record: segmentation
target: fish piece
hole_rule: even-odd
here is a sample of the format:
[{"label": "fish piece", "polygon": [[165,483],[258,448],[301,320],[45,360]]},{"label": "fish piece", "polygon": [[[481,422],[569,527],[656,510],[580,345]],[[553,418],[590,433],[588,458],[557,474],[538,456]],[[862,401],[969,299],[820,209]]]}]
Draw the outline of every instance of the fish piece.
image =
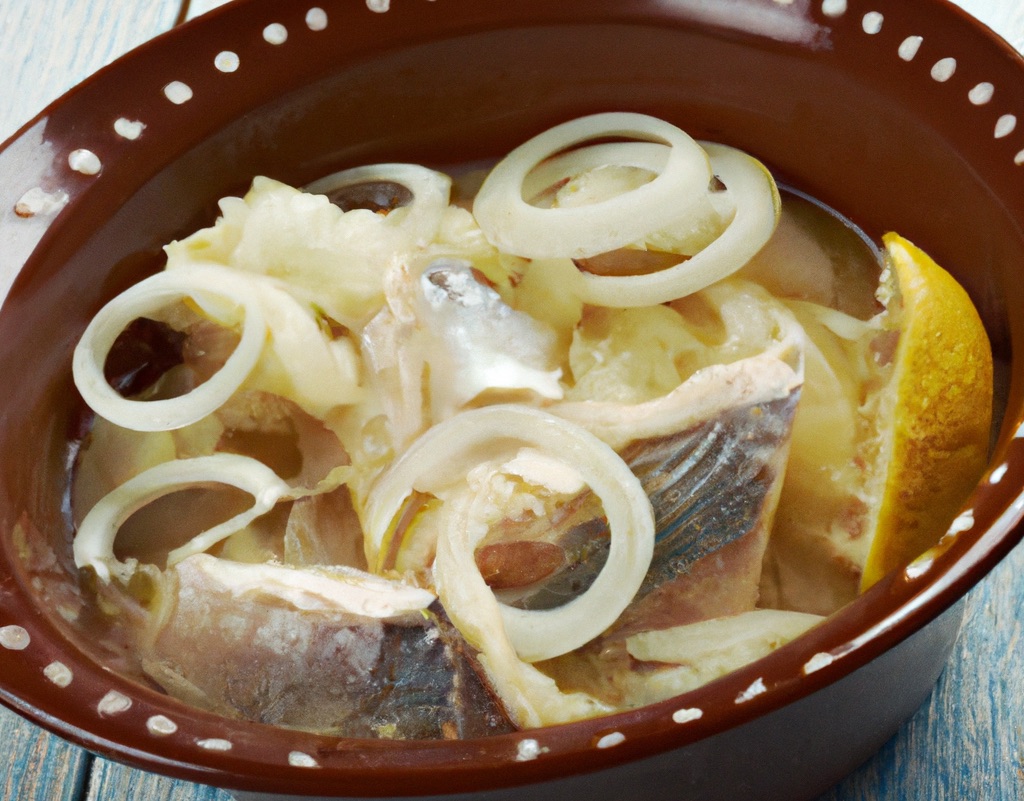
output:
[{"label": "fish piece", "polygon": [[184,560],[166,573],[160,599],[152,615],[147,642],[142,643],[144,672],[169,694],[189,704],[230,717],[344,737],[407,739],[444,739],[474,737],[512,730],[507,714],[480,679],[473,654],[445,616],[432,593],[406,584],[345,568],[297,569],[281,565],[232,563],[202,554]]},{"label": "fish piece", "polygon": [[[711,560],[720,567],[728,563],[729,572],[719,578],[732,587],[733,604],[749,609],[756,603],[761,564],[784,475],[792,421],[801,392],[796,387],[783,398],[729,410],[716,418],[688,431],[653,442],[643,441],[632,444],[624,456],[645,487],[655,511],[656,533],[655,555],[643,585],[617,625],[621,631],[636,631],[680,624],[686,601],[704,596],[695,592],[691,575],[696,565]],[[732,544],[728,562],[720,552]],[[703,609],[704,614],[722,614],[724,610]]]},{"label": "fish piece", "polygon": [[[801,390],[796,386],[783,397],[731,408],[708,420],[668,436],[635,440],[619,451],[650,499],[655,513],[656,540],[651,568],[632,602],[615,625],[621,633],[669,626],[750,609],[756,604],[762,558],[785,467],[790,429]],[[515,605],[527,608],[550,608],[562,604],[590,585],[607,557],[608,541],[602,518],[590,518],[571,526],[560,542],[567,550],[564,568],[528,593],[520,593]],[[581,508],[594,512],[591,504],[580,504]]]},{"label": "fish piece", "polygon": [[[689,304],[651,319],[659,328],[653,344],[647,347],[633,319],[609,320],[616,335],[588,358],[582,346],[573,373],[601,393],[596,397],[553,404],[549,410],[582,426],[615,449],[638,478],[654,509],[656,533],[655,553],[645,581],[615,627],[624,635],[651,627],[664,627],[751,609],[756,601],[762,558],[786,468],[793,418],[802,391],[804,371],[804,334],[793,314],[757,286],[732,280],[711,287]],[[568,554],[569,577],[560,587],[557,576],[544,583],[545,605],[572,594],[600,564],[606,539],[582,536],[574,528],[594,529],[593,516],[581,515],[564,526],[568,543],[583,541],[582,552]],[[662,365],[656,381],[642,371],[623,368],[633,353],[656,355]],[[709,594],[703,576],[714,574],[722,587]],[[671,383],[674,370],[681,371],[676,384]],[[593,372],[605,380],[594,386]],[[688,375],[680,365],[696,367]]]},{"label": "fish piece", "polygon": [[[803,385],[802,331],[791,313],[752,286],[738,283],[706,293],[720,316],[710,348],[733,354],[732,360],[702,366],[668,391],[643,400],[633,400],[633,387],[607,387],[604,399],[573,400],[549,405],[548,412],[576,423],[612,447],[636,477],[654,512],[656,536],[653,558],[639,589],[609,631],[622,635],[750,610],[757,601],[762,561],[787,462],[792,422]],[[601,503],[586,491],[576,497],[557,498],[540,513],[525,514],[513,503],[502,520],[498,518],[481,541],[476,560],[504,604],[527,610],[553,610],[586,593],[606,562],[609,544]],[[523,569],[514,562],[530,554],[543,556],[542,562]],[[687,349],[699,338],[679,337]],[[556,559],[550,545],[563,549],[563,559]]]},{"label": "fish piece", "polygon": [[331,491],[299,498],[292,506],[287,521],[283,545],[283,562],[296,567],[313,567],[319,565],[343,565],[363,570],[367,568],[361,529],[356,513],[353,507],[349,488],[343,485]]},{"label": "fish piece", "polygon": [[430,371],[430,396],[434,421],[446,419],[483,396],[492,398],[516,397],[561,399],[563,393],[559,381],[561,370],[557,367],[556,336],[546,325],[507,305],[499,293],[478,278],[471,262],[454,259],[438,259],[428,265],[419,279],[419,318],[425,330]]}]

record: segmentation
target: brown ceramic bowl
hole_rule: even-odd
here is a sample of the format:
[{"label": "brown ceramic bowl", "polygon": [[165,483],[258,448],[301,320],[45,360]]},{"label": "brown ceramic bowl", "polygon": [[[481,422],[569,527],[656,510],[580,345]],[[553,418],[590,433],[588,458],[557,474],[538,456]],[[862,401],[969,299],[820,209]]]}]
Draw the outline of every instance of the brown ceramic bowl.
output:
[{"label": "brown ceramic bowl", "polygon": [[[291,2],[240,0],[140,48],[73,91],[6,143],[0,155],[0,232],[6,300],[0,312],[0,521],[0,697],[10,708],[88,749],[140,767],[238,791],[318,797],[466,797],[493,799],[807,798],[821,791],[873,753],[927,696],[955,640],[961,599],[1021,538],[1024,447],[1015,437],[1024,412],[1024,280],[1024,129],[1012,114],[1024,114],[1024,63],[1008,46],[941,0],[736,0],[718,3],[604,0],[436,0],[396,0],[385,14],[354,0]],[[253,175],[266,174],[298,185],[343,166],[388,159],[441,164],[496,156],[552,123],[603,110],[634,110],[666,117],[695,135],[736,145],[761,157],[781,179],[836,207],[874,236],[893,228],[926,248],[966,286],[979,307],[1009,381],[991,466],[969,504],[974,522],[942,552],[888,577],[826,624],[765,659],[690,694],[638,711],[531,732],[460,742],[345,741],[217,718],[122,678],[91,657],[61,614],[61,597],[74,586],[67,556],[66,445],[75,416],[69,354],[91,315],[116,292],[159,266],[160,245],[214,219],[216,199],[243,190]],[[24,559],[56,554],[46,581],[33,580]],[[69,201],[59,212],[39,207],[36,189]]]}]

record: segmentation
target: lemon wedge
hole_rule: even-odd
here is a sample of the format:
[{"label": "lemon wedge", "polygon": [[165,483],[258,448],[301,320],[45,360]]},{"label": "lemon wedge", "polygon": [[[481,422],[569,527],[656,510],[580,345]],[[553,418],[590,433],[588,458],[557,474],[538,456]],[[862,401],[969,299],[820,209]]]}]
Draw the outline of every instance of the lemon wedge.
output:
[{"label": "lemon wedge", "polygon": [[993,367],[990,343],[981,320],[966,291],[922,250],[898,235],[890,232],[883,239],[895,280],[889,279],[897,294],[887,302],[888,312],[898,318],[899,338],[893,358],[893,369],[881,403],[881,463],[886,465],[875,512],[874,532],[861,579],[861,590],[936,544],[975,486],[987,462],[993,399]]},{"label": "lemon wedge", "polygon": [[892,232],[883,237],[886,256],[875,294],[881,310],[869,319],[861,319],[826,305],[791,298],[785,302],[804,329],[806,383],[794,424],[791,452],[761,583],[762,606],[827,615],[853,599],[887,573],[906,564],[938,542],[980,478],[987,460],[992,412],[993,364],[987,333],[966,291],[923,251]]}]

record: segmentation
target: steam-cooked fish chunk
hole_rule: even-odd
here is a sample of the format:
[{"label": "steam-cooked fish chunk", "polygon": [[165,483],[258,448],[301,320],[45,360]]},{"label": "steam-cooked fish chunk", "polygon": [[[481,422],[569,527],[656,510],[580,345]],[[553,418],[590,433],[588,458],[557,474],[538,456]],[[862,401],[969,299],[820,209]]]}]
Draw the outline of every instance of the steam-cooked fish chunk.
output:
[{"label": "steam-cooked fish chunk", "polygon": [[[784,470],[793,415],[799,398],[799,386],[780,398],[731,408],[711,419],[666,436],[636,440],[619,451],[649,496],[655,515],[656,537],[654,556],[643,584],[615,627],[625,632],[667,627],[752,609],[757,600],[761,562]],[[571,550],[564,556],[564,569],[519,596],[515,604],[527,608],[550,608],[568,600],[591,583],[606,559],[609,540],[599,532],[605,526],[600,518],[577,521],[561,542]]]},{"label": "steam-cooked fish chunk", "polygon": [[234,563],[198,554],[183,561],[167,572],[162,602],[154,615],[142,662],[148,676],[172,695],[195,706],[228,716],[340,736],[405,739],[474,737],[511,730],[507,715],[479,679],[472,653],[442,613],[433,593],[355,570],[332,568],[302,570],[279,565]]}]

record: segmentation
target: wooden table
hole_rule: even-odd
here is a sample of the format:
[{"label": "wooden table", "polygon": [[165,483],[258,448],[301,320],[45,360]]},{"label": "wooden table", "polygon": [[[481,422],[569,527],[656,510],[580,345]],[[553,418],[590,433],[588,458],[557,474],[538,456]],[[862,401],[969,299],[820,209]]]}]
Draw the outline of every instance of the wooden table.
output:
[{"label": "wooden table", "polygon": [[[873,759],[818,801],[879,801],[886,799],[940,801],[1024,799],[1024,548],[1019,548],[967,597],[964,631],[953,656],[929,701]],[[225,0],[157,0],[0,0],[0,140],[4,139],[64,91],[122,53],[175,24],[179,17],[199,14]],[[230,801],[223,791],[147,774],[101,759],[46,733],[0,707],[0,742],[7,755],[0,763],[1,798],[22,801],[60,801],[140,799],[148,801]],[[956,0],[1018,48],[1024,51],[1024,4],[1018,0]]]}]

